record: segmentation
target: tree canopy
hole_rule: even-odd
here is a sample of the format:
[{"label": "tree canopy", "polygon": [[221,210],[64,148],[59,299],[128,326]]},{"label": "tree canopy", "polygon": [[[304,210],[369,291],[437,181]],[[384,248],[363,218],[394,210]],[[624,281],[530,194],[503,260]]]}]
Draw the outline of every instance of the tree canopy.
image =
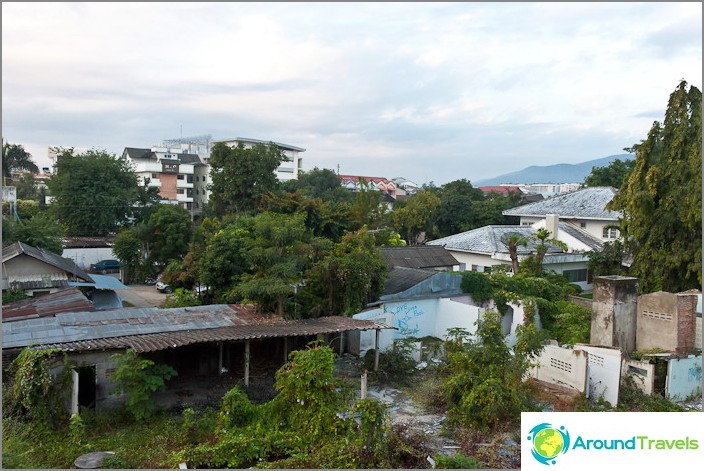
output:
[{"label": "tree canopy", "polygon": [[626,182],[606,208],[622,212],[621,231],[626,249],[634,256],[630,274],[639,278],[641,289],[645,292],[664,290],[673,292],[702,287],[702,211],[702,116],[701,112],[702,96],[700,90],[682,81],[670,96],[663,123],[655,121],[645,141],[633,146],[636,153],[635,167]]},{"label": "tree canopy", "polygon": [[609,186],[619,189],[628,178],[635,166],[635,160],[626,160],[616,159],[608,165],[601,167],[593,167],[590,174],[584,179],[584,185],[588,187]]},{"label": "tree canopy", "polygon": [[56,170],[47,183],[53,199],[50,208],[51,213],[65,226],[69,235],[83,236],[106,235],[128,222],[139,196],[137,177],[126,160],[104,151],[92,150],[74,156],[73,149],[64,150],[57,160]]},{"label": "tree canopy", "polygon": [[2,148],[2,171],[3,183],[6,184],[4,179],[12,177],[13,172],[20,170],[27,171],[33,173],[37,173],[39,170],[37,166],[34,162],[30,153],[26,151],[22,145],[5,143]]}]

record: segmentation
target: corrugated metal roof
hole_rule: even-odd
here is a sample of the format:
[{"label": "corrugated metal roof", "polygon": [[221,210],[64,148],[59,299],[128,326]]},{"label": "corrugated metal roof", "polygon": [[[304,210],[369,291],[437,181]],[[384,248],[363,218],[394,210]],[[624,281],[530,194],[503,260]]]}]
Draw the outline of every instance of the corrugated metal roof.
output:
[{"label": "corrugated metal roof", "polygon": [[69,287],[52,293],[29,299],[19,301],[3,305],[2,310],[2,322],[16,321],[29,318],[44,317],[66,312],[94,311],[95,309],[92,303],[77,288]]},{"label": "corrugated metal roof", "polygon": [[8,276],[8,285],[9,289],[16,289],[23,290],[57,288],[70,286],[68,280],[66,273],[50,273],[46,274],[41,274],[18,276]]},{"label": "corrugated metal roof", "polygon": [[562,218],[618,220],[621,216],[620,212],[606,210],[604,206],[612,200],[617,191],[614,187],[590,187],[559,195],[540,201],[502,211],[502,215],[513,216],[521,216],[544,217],[548,214],[555,214]]},{"label": "corrugated metal roof", "polygon": [[280,337],[309,336],[359,330],[390,329],[394,327],[379,322],[342,317],[325,317],[316,319],[290,320],[279,320],[279,322],[216,328],[175,332],[168,332],[138,335],[43,345],[39,348],[59,348],[65,351],[78,351],[131,348],[140,353],[156,351],[199,343],[225,341],[238,341]]},{"label": "corrugated metal roof", "polygon": [[119,348],[129,342],[132,347],[148,351],[206,341],[272,337],[287,335],[292,336],[390,327],[375,327],[376,324],[359,324],[355,319],[334,317],[289,321],[278,317],[256,314],[251,305],[210,305],[196,307],[164,309],[156,308],[136,308],[97,312],[66,313],[50,318],[31,319],[9,323],[3,328],[3,348],[19,348],[29,346],[54,346],[71,344],[70,349]]},{"label": "corrugated metal roof", "polygon": [[68,237],[64,237],[62,240],[64,248],[108,248],[113,246],[115,237],[111,236],[101,237],[77,237],[72,236]]},{"label": "corrugated metal roof", "polygon": [[43,249],[30,246],[21,242],[16,242],[2,249],[2,259],[3,263],[20,255],[25,255],[31,257],[64,271],[67,275],[71,275],[89,282],[94,282],[90,275],[80,268],[71,260],[49,251]]},{"label": "corrugated metal roof", "polygon": [[383,295],[389,295],[401,292],[406,290],[431,277],[438,272],[431,270],[427,270],[404,267],[395,267],[389,271],[389,275],[384,282],[384,290]]},{"label": "corrugated metal roof", "polygon": [[91,275],[95,282],[93,283],[69,282],[69,286],[76,286],[93,287],[97,289],[109,290],[122,289],[129,289],[129,287],[123,284],[121,281],[114,277],[107,275],[96,275]]},{"label": "corrugated metal roof", "polygon": [[451,253],[441,246],[411,246],[407,247],[383,247],[380,251],[385,260],[390,267],[424,268],[449,267],[460,264]]}]

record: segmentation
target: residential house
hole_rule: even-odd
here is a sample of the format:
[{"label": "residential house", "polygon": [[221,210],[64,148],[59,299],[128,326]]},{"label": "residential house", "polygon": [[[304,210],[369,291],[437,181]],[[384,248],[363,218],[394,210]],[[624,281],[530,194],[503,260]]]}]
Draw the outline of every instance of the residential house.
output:
[{"label": "residential house", "polygon": [[340,178],[342,187],[353,192],[358,192],[363,189],[378,191],[394,200],[400,195],[406,195],[405,191],[398,188],[394,182],[384,177],[345,175],[339,174],[338,177]]},{"label": "residential house", "polygon": [[249,138],[237,137],[238,138],[215,140],[214,143],[224,143],[231,147],[236,147],[241,143],[246,148],[251,148],[258,144],[273,144],[277,146],[283,151],[285,159],[276,170],[276,175],[279,181],[285,181],[297,179],[300,171],[303,169],[302,164],[303,160],[300,154],[306,151],[306,149],[282,143],[270,141],[263,141]]},{"label": "residential house", "polygon": [[380,251],[389,268],[398,267],[429,269],[439,271],[454,271],[458,270],[460,264],[451,253],[441,246],[404,246],[400,247],[382,247]]},{"label": "residential house", "polygon": [[405,195],[409,196],[414,194],[421,189],[421,186],[414,182],[403,177],[395,177],[390,180],[395,184],[397,188],[405,191]]},{"label": "residential house", "polygon": [[110,236],[104,237],[64,237],[62,240],[64,247],[62,257],[73,260],[76,265],[85,270],[88,270],[91,264],[94,264],[102,260],[117,258],[113,252],[114,237]]},{"label": "residential house", "polygon": [[[71,412],[78,412],[80,407],[101,408],[122,399],[109,394],[113,384],[109,378],[118,365],[112,355],[130,349],[150,360],[172,366],[178,373],[178,381],[200,382],[202,377],[216,377],[230,372],[244,379],[244,385],[249,385],[251,367],[260,370],[272,364],[277,368],[286,361],[291,350],[304,347],[310,341],[318,339],[344,350],[343,336],[348,332],[360,330],[379,330],[392,328],[381,323],[344,317],[326,317],[315,319],[289,320],[265,314],[257,314],[253,305],[209,305],[183,308],[127,308],[98,312],[59,313],[50,317],[32,318],[5,323],[3,327],[3,358],[6,362],[25,348],[44,349],[53,348],[66,352],[70,361],[77,366],[72,371],[73,382],[70,407]],[[63,364],[52,365],[55,374],[62,370]]]},{"label": "residential house", "polygon": [[549,214],[557,215],[562,221],[571,223],[603,241],[612,241],[620,237],[619,230],[612,226],[618,226],[621,213],[605,209],[606,204],[612,200],[617,190],[612,187],[587,187],[579,190],[545,199],[540,201],[502,211],[503,215],[520,217],[520,224],[530,226],[543,219]]},{"label": "residential house", "polygon": [[508,246],[508,238],[513,235],[517,235],[528,240],[527,246],[517,246],[517,251],[519,263],[529,255],[535,253],[538,242],[534,236],[539,228],[549,229],[552,238],[559,240],[568,246],[567,252],[552,244],[548,244],[548,249],[543,261],[544,268],[564,275],[569,281],[578,285],[584,290],[592,289],[587,268],[588,257],[585,252],[600,249],[602,245],[601,241],[581,228],[571,223],[560,221],[555,215],[549,215],[547,219],[540,220],[532,225],[491,225],[427,242],[427,245],[444,246],[460,263],[459,271],[467,270],[482,272],[490,270],[493,265],[503,265],[510,267],[512,263]]},{"label": "residential house", "polygon": [[69,286],[69,282],[79,282],[95,283],[94,279],[71,260],[62,257],[54,253],[43,249],[30,246],[21,242],[16,242],[2,249],[2,290],[14,289],[21,290],[30,296],[37,296],[50,293]]}]

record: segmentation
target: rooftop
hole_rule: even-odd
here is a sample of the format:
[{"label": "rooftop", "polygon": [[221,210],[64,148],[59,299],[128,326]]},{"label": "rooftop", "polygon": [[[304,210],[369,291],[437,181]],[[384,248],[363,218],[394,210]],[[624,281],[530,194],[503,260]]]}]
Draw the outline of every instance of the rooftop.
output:
[{"label": "rooftop", "polygon": [[[537,243],[535,239],[530,237],[537,231],[530,226],[504,225],[490,225],[428,242],[427,245],[438,245],[443,246],[448,249],[452,249],[469,252],[489,254],[493,254],[497,252],[504,253],[509,253],[506,241],[511,235],[516,234],[529,240],[527,247],[522,246],[518,246],[517,251],[518,255],[528,255],[534,251]],[[553,245],[549,244],[547,254],[556,253],[562,253],[561,249]],[[560,223],[560,229],[564,227],[564,223]]]},{"label": "rooftop", "polygon": [[273,141],[267,141],[249,138],[241,137],[235,137],[237,138],[214,140],[213,143],[221,143],[238,142],[256,144],[268,144],[272,143],[281,148],[285,150],[290,150],[300,152],[305,152],[306,149],[282,143]]},{"label": "rooftop", "polygon": [[555,214],[562,218],[599,219],[603,219],[616,221],[620,218],[621,214],[615,211],[606,210],[605,206],[612,200],[617,191],[614,187],[589,187],[572,192],[555,196],[539,201],[502,211],[502,214],[508,216],[521,216],[544,217],[548,214]]},{"label": "rooftop", "polygon": [[389,267],[426,268],[436,268],[451,267],[459,264],[452,254],[447,251],[444,247],[438,246],[407,246],[403,247],[381,247],[381,253]]},{"label": "rooftop", "polygon": [[71,275],[89,282],[94,282],[90,275],[80,268],[71,260],[44,249],[30,246],[21,242],[16,242],[2,249],[2,262],[4,263],[20,255],[25,255],[64,271],[67,275]]}]

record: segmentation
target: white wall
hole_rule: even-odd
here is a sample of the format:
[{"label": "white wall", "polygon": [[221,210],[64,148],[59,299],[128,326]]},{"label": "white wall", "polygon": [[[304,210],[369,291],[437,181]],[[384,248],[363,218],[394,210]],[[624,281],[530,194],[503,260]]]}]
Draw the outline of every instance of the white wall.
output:
[{"label": "white wall", "polygon": [[628,376],[633,379],[633,383],[644,393],[649,395],[653,394],[655,375],[655,365],[645,361],[625,359],[623,365],[622,376]]},{"label": "white wall", "polygon": [[574,346],[574,350],[584,350],[589,353],[588,360],[589,394],[590,399],[595,401],[602,397],[614,406],[618,404],[618,397],[622,364],[622,355],[620,349],[593,346],[580,344]]},{"label": "white wall", "polygon": [[586,390],[587,382],[587,352],[583,351],[564,348],[552,345],[546,345],[537,360],[538,365],[530,370],[530,375],[539,380],[573,389],[583,393]]},{"label": "white wall", "polygon": [[451,328],[462,328],[474,333],[476,329],[476,323],[480,316],[485,310],[480,307],[470,305],[470,296],[461,296],[452,298],[441,298],[439,301],[435,323],[433,336],[439,338],[444,339],[447,334],[447,330]]},{"label": "white wall", "polygon": [[107,247],[103,248],[68,248],[63,250],[62,257],[73,260],[79,267],[85,270],[89,268],[91,264],[94,264],[102,260],[111,259],[117,259],[111,248]]},{"label": "white wall", "polygon": [[673,359],[669,360],[666,383],[666,397],[674,401],[682,401],[692,396],[701,396],[702,374],[702,356],[697,356],[691,355],[687,358]]},{"label": "white wall", "polygon": [[[454,250],[446,247],[446,250],[452,254],[459,263],[465,265],[464,270],[470,271],[473,265],[488,267],[495,265],[503,264],[509,266],[511,265],[510,262],[495,259],[488,255],[477,254]],[[455,268],[455,272],[459,270],[459,268]]]}]

